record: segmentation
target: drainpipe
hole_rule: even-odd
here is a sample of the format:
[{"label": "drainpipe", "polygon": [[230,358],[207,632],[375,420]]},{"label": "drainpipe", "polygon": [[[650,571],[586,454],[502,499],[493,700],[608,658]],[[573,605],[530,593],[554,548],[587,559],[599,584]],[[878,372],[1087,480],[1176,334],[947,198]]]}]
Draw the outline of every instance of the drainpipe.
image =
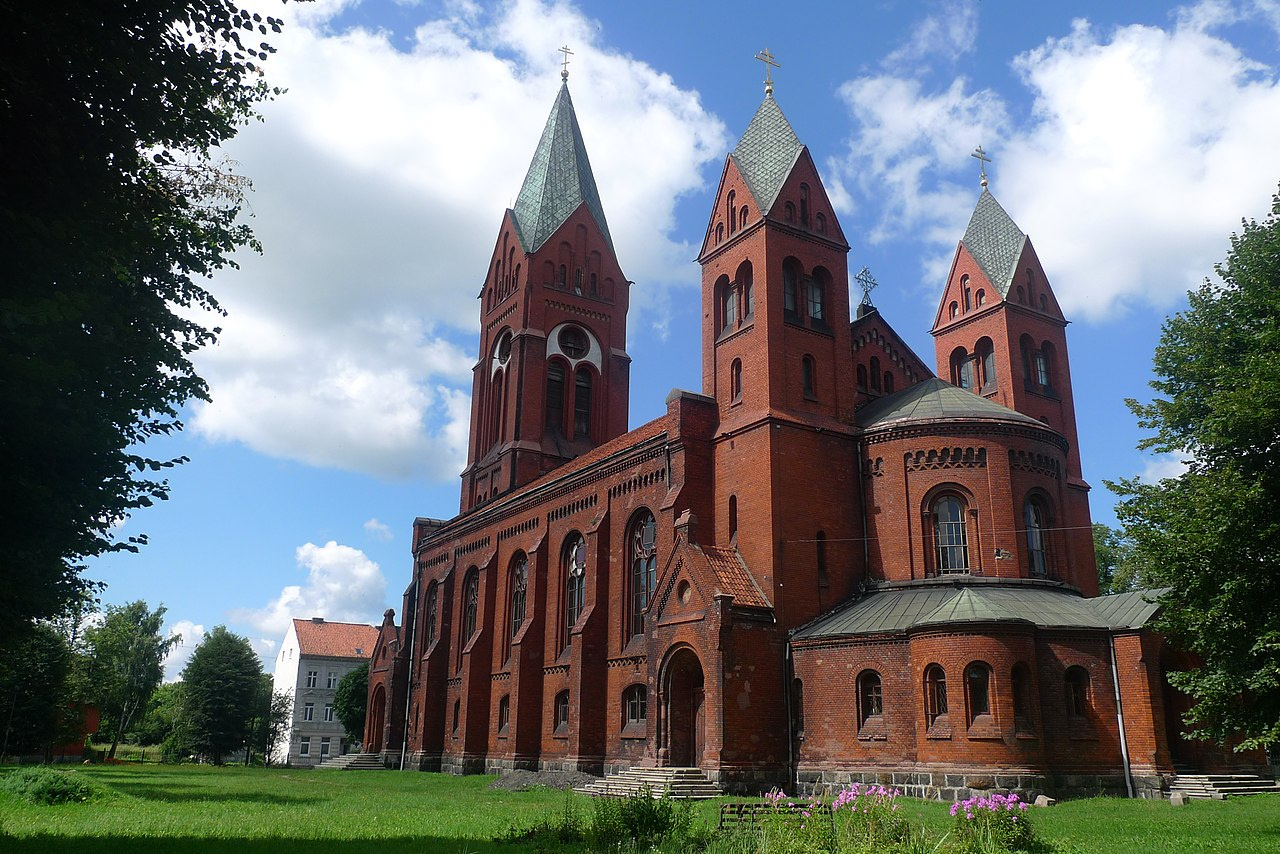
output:
[{"label": "drainpipe", "polygon": [[798,768],[795,761],[794,752],[795,734],[793,730],[794,723],[792,690],[794,666],[792,656],[792,650],[790,638],[788,637],[785,648],[786,654],[784,672],[784,693],[786,709],[788,770],[793,782],[793,792],[798,792]]},{"label": "drainpipe", "polygon": [[1108,636],[1110,649],[1110,658],[1116,705],[1120,739],[1120,744],[1127,792],[1128,798],[1134,798],[1135,794],[1131,772],[1124,718],[1114,639],[1114,634],[1109,632]]},{"label": "drainpipe", "polygon": [[410,711],[412,700],[412,692],[415,652],[416,629],[420,610],[418,599],[418,591],[421,572],[421,567],[417,565],[417,555],[415,551],[415,569],[412,598],[413,606],[413,619],[409,634],[409,655],[406,682],[404,717],[402,728],[402,742],[399,767],[401,771],[405,770]]}]

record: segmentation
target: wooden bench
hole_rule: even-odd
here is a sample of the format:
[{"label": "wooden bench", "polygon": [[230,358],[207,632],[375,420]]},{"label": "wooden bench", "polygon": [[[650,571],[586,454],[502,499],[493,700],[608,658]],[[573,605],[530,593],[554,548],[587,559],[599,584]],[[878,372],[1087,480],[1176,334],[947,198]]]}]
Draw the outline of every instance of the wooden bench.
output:
[{"label": "wooden bench", "polygon": [[[769,803],[761,802],[731,802],[721,804],[719,814],[719,829],[734,828],[746,825],[757,826],[764,817],[780,812],[787,812],[798,815],[810,806],[806,803],[798,803],[793,807],[781,802],[777,807]],[[823,802],[813,807],[812,812],[830,819],[831,807]]]}]

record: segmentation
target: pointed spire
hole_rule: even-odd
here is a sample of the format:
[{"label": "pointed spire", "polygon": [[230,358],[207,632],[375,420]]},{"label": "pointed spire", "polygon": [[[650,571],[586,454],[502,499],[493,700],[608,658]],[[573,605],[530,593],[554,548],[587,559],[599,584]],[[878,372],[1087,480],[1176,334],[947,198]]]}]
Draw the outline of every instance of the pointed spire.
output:
[{"label": "pointed spire", "polygon": [[782,186],[804,148],[772,95],[767,95],[731,155],[747,182],[757,205],[764,215],[769,212]]},{"label": "pointed spire", "polygon": [[539,142],[513,210],[521,242],[526,252],[536,252],[577,208],[585,202],[612,250],[613,244],[566,81],[562,85]]},{"label": "pointed spire", "polygon": [[1015,272],[1015,268],[1027,241],[1026,236],[989,191],[984,186],[963,238],[962,243],[974,257],[989,281],[996,287],[1002,298],[1007,297]]}]

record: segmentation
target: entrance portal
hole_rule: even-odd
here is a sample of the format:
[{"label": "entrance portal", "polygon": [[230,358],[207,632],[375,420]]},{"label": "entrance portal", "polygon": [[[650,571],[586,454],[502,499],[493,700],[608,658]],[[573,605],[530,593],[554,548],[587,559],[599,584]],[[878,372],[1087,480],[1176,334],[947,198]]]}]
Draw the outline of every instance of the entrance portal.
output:
[{"label": "entrance portal", "polygon": [[384,686],[378,685],[375,690],[368,716],[369,743],[364,747],[364,752],[373,753],[381,753],[383,748],[385,717],[386,695]]},{"label": "entrance portal", "polygon": [[669,763],[674,766],[699,766],[702,760],[705,728],[703,671],[696,655],[692,650],[685,648],[676,652],[668,662],[665,689],[665,706],[666,732]]}]

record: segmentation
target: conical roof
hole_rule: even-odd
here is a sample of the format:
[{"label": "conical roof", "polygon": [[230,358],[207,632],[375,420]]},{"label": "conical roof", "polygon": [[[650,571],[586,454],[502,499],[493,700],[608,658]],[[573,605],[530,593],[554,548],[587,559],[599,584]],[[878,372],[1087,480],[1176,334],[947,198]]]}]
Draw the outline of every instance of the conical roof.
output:
[{"label": "conical roof", "polygon": [[977,203],[963,238],[962,243],[975,258],[986,277],[998,291],[1002,298],[1006,297],[1013,280],[1016,266],[1027,240],[1026,236],[988,190],[984,187]]},{"label": "conical roof", "polygon": [[804,148],[772,95],[765,98],[731,155],[744,177],[761,212],[768,214],[782,186]]},{"label": "conical roof", "polygon": [[613,244],[566,81],[562,86],[549,116],[513,210],[519,236],[525,252],[536,252],[581,204],[586,204],[611,249]]},{"label": "conical roof", "polygon": [[923,381],[894,394],[868,404],[857,410],[856,417],[858,424],[863,430],[916,421],[953,420],[1003,420],[1045,427],[1043,423],[1036,419],[935,377]]}]

